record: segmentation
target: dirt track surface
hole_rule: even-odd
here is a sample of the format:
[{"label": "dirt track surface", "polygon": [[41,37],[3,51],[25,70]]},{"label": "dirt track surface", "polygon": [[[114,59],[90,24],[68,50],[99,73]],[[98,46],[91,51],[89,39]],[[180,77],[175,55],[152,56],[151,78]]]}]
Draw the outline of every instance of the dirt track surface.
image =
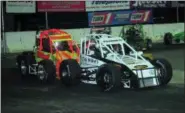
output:
[{"label": "dirt track surface", "polygon": [[167,87],[159,88],[155,88],[136,91],[132,90],[122,90],[117,92],[111,93],[106,93],[100,92],[97,86],[87,85],[82,84],[78,86],[71,88],[66,88],[62,86],[57,82],[53,85],[40,85],[33,77],[28,80],[29,81],[23,82],[20,80],[20,76],[15,68],[14,63],[15,59],[9,57],[2,60],[2,107],[2,113],[40,113],[38,112],[47,113],[139,113],[183,113],[185,109],[184,106],[185,99],[184,98],[184,50],[184,46],[178,46],[168,47],[158,46],[151,52],[157,57],[164,57],[168,59],[172,64],[174,71],[174,76],[171,82]]}]

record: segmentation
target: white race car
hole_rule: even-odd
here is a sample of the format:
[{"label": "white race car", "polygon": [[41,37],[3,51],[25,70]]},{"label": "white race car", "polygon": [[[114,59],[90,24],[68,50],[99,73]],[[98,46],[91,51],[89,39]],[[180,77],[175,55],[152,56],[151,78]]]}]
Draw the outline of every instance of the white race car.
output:
[{"label": "white race car", "polygon": [[143,52],[138,52],[135,50],[120,37],[115,37],[110,35],[104,34],[90,34],[85,36],[86,37],[81,39],[80,50],[80,66],[82,70],[82,72],[81,81],[85,83],[92,84],[97,84],[103,91],[107,91],[120,88],[122,87],[127,88],[143,88],[148,87],[163,86],[167,84],[168,84],[172,77],[172,67],[170,63],[166,60],[164,59],[159,59],[149,60],[146,58],[142,56]]}]

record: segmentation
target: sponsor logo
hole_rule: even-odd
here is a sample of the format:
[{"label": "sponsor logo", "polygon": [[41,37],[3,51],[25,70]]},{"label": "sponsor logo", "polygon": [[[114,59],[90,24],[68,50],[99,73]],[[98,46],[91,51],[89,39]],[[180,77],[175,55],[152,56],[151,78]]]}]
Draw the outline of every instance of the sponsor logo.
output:
[{"label": "sponsor logo", "polygon": [[118,42],[123,41],[121,39],[119,40],[108,40],[102,41],[105,43],[114,42]]},{"label": "sponsor logo", "polygon": [[98,11],[113,10],[117,10],[130,9],[130,1],[101,1],[95,0],[97,1],[86,1],[86,6],[85,4],[86,10],[87,11]]},{"label": "sponsor logo", "polygon": [[115,19],[119,21],[124,21],[127,20],[125,21],[129,20],[130,14],[129,13],[123,14],[119,14],[119,13],[115,15]]},{"label": "sponsor logo", "polygon": [[63,11],[67,12],[76,11],[74,12],[81,11],[85,11],[85,4],[84,6],[85,2],[83,1],[38,1],[37,4],[38,12],[46,12],[44,11],[51,12],[58,12]]},{"label": "sponsor logo", "polygon": [[84,62],[96,64],[98,64],[98,60],[90,58],[82,57],[81,61],[82,59],[82,62]]},{"label": "sponsor logo", "polygon": [[33,1],[6,1],[9,3],[33,3]]},{"label": "sponsor logo", "polygon": [[151,23],[152,21],[152,10],[134,10],[130,11],[126,11],[110,12],[103,12],[89,13],[88,16],[89,22],[89,26],[94,26],[111,25],[122,25],[127,24],[144,23]]},{"label": "sponsor logo", "polygon": [[128,1],[92,1],[92,3],[90,4],[95,5],[106,5],[115,4],[128,3]]},{"label": "sponsor logo", "polygon": [[132,7],[166,7],[167,3],[167,1],[132,1],[131,4]]},{"label": "sponsor logo", "polygon": [[132,14],[131,19],[131,21],[135,20],[133,21],[137,20],[141,20],[144,14],[145,13],[134,13],[136,14]]},{"label": "sponsor logo", "polygon": [[142,11],[138,12],[133,12],[131,16],[130,21],[134,23],[137,22],[147,22],[148,21],[150,17],[151,11]]},{"label": "sponsor logo", "polygon": [[112,13],[105,13],[103,14],[94,14],[91,21],[91,24],[109,24],[111,21]]},{"label": "sponsor logo", "polygon": [[134,66],[135,69],[139,69],[140,70],[145,69],[149,66],[145,65],[138,65]]},{"label": "sponsor logo", "polygon": [[107,15],[96,15],[94,16],[93,17],[91,23],[102,23],[104,20],[106,16]]},{"label": "sponsor logo", "polygon": [[35,1],[7,1],[6,4],[6,12],[9,13],[35,13],[35,8],[36,10],[35,5]]}]

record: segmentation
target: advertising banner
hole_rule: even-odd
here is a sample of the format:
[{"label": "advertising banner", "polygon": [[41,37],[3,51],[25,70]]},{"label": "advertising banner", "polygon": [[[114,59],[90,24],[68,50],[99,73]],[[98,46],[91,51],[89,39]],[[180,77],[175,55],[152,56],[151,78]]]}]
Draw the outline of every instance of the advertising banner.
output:
[{"label": "advertising banner", "polygon": [[130,1],[86,1],[85,3],[85,7],[87,12],[95,11],[99,11],[114,10],[119,10],[130,9]]},{"label": "advertising banner", "polygon": [[172,7],[185,7],[185,1],[172,1]]},{"label": "advertising banner", "polygon": [[35,1],[7,1],[6,4],[6,12],[9,13],[35,13],[36,11],[36,5]]},{"label": "advertising banner", "polygon": [[37,4],[38,12],[85,12],[85,1],[38,1]]},{"label": "advertising banner", "polygon": [[131,3],[131,8],[160,8],[171,7],[171,1],[131,1],[130,5]]},{"label": "advertising banner", "polygon": [[134,10],[130,11],[123,11],[107,12],[102,12],[88,13],[88,18],[89,26],[96,26],[113,25],[123,25],[132,24],[147,23],[151,23],[153,22],[152,15],[152,10]]}]

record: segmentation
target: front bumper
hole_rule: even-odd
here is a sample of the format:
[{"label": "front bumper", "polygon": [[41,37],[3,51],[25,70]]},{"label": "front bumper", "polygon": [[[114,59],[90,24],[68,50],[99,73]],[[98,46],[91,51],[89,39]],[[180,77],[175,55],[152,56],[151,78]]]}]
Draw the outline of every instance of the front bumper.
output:
[{"label": "front bumper", "polygon": [[154,68],[149,68],[145,69],[137,69],[133,70],[133,71],[137,77],[138,85],[140,86],[138,86],[139,88],[152,87],[158,86],[160,85],[159,78],[159,73],[158,69]]}]

